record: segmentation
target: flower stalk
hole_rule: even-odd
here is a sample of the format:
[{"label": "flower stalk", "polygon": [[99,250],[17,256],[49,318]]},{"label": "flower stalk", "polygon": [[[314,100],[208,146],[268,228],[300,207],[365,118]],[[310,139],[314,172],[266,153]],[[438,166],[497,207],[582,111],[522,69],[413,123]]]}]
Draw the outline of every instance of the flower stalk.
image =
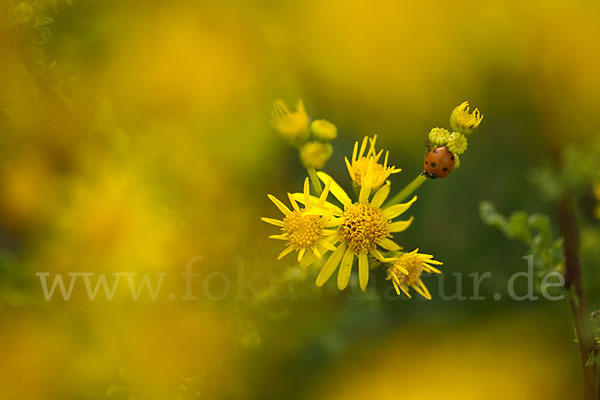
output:
[{"label": "flower stalk", "polygon": [[307,168],[307,171],[314,190],[316,195],[317,196],[321,196],[322,192],[322,187],[316,171],[314,168]]},{"label": "flower stalk", "polygon": [[598,366],[594,359],[600,350],[595,339],[584,289],[581,268],[578,251],[577,236],[578,229],[572,205],[572,201],[569,196],[565,196],[558,204],[558,211],[560,230],[564,240],[564,251],[566,271],[565,286],[568,292],[568,299],[573,315],[576,332],[581,354],[583,367],[584,395],[584,400],[598,400]]},{"label": "flower stalk", "polygon": [[418,176],[399,192],[394,196],[386,203],[385,207],[392,205],[402,202],[414,193],[427,179],[426,175],[420,174]]}]

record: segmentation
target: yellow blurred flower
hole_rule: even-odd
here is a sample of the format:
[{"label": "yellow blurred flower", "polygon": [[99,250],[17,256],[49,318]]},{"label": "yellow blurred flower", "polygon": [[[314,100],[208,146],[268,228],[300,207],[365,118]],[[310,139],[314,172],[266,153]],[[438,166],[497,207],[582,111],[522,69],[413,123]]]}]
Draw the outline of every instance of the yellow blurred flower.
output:
[{"label": "yellow blurred flower", "polygon": [[421,276],[423,272],[440,274],[442,272],[429,264],[438,265],[442,265],[442,262],[434,260],[432,255],[418,253],[419,248],[411,252],[403,254],[393,262],[392,266],[388,268],[387,275],[387,280],[391,280],[398,295],[403,291],[410,299],[409,287],[411,287],[425,298],[431,300],[431,296],[428,290],[422,281]]},{"label": "yellow blurred flower", "polygon": [[[372,138],[364,137],[360,149],[358,147],[359,142],[355,141],[351,163],[347,158],[344,158],[350,175],[355,184],[358,186],[368,185],[370,189],[377,189],[387,180],[390,175],[401,171],[401,169],[397,169],[393,166],[387,166],[389,154],[386,150],[383,164],[378,163],[384,150],[376,151],[375,146],[377,135]],[[369,182],[364,181],[366,180],[369,165],[371,168],[369,178]],[[365,154],[368,141],[369,149]]]},{"label": "yellow blurred flower", "polygon": [[313,168],[318,170],[323,168],[325,164],[331,156],[333,152],[332,146],[328,143],[324,143],[316,141],[312,141],[307,143],[306,143],[300,148],[299,152],[300,158],[302,163],[305,168]]},{"label": "yellow blurred flower", "polygon": [[466,137],[462,134],[458,132],[453,132],[448,139],[448,145],[447,143],[448,148],[454,155],[458,155],[463,154],[466,150],[468,146],[468,142]]},{"label": "yellow blurred flower", "polygon": [[308,128],[309,124],[309,118],[305,110],[302,100],[298,100],[295,111],[291,112],[282,100],[276,100],[273,106],[271,123],[275,130],[287,141],[293,144],[301,144],[308,140],[309,136],[309,132]]},{"label": "yellow blurred flower", "polygon": [[[327,281],[339,266],[337,281],[338,289],[343,290],[347,287],[351,273],[354,256],[358,258],[359,281],[361,289],[365,292],[369,277],[369,269],[368,254],[383,262],[390,260],[382,255],[378,247],[391,251],[398,251],[402,248],[391,240],[391,233],[405,231],[413,221],[413,217],[403,221],[392,222],[392,220],[406,211],[416,200],[416,195],[407,203],[393,205],[386,208],[381,208],[390,191],[390,183],[386,182],[373,196],[369,202],[372,186],[366,184],[361,187],[358,202],[353,202],[343,189],[328,175],[323,172],[318,172],[319,178],[330,186],[330,192],[344,205],[344,211],[328,202],[311,210],[315,214],[326,215],[332,212],[334,216],[339,217],[331,222],[332,226],[338,226],[333,242],[338,245],[323,266],[316,280],[316,285],[320,287]],[[375,160],[371,158],[365,178],[365,182],[373,182],[372,176],[375,170],[374,166]],[[303,264],[308,265],[317,259],[308,257]],[[308,200],[313,204],[320,200],[311,196]],[[293,194],[296,199],[301,199],[301,193]]]},{"label": "yellow blurred flower", "polygon": [[[286,242],[286,248],[279,254],[278,259],[282,258],[286,255],[293,251],[298,251],[298,261],[301,262],[307,250],[310,250],[316,258],[321,258],[323,254],[329,250],[336,250],[332,243],[335,237],[336,230],[327,230],[326,227],[338,225],[339,222],[335,221],[332,217],[333,212],[328,212],[323,215],[311,214],[312,204],[308,199],[310,197],[308,177],[304,183],[304,189],[303,193],[305,208],[301,210],[293,196],[288,192],[288,196],[293,209],[291,210],[274,196],[269,194],[268,197],[279,209],[284,215],[283,220],[263,217],[263,221],[281,228],[282,233],[277,235],[271,235],[269,238],[282,240]],[[326,186],[318,200],[314,204],[318,207],[323,207],[327,196],[329,192],[329,186]]]},{"label": "yellow blurred flower", "polygon": [[453,130],[461,133],[467,136],[474,132],[482,121],[483,117],[477,108],[471,113],[469,111],[469,103],[465,101],[453,110],[450,119],[450,124]]},{"label": "yellow blurred flower", "polygon": [[331,141],[337,137],[337,127],[332,123],[323,119],[319,119],[314,121],[310,124],[310,128],[315,139],[323,141]]}]

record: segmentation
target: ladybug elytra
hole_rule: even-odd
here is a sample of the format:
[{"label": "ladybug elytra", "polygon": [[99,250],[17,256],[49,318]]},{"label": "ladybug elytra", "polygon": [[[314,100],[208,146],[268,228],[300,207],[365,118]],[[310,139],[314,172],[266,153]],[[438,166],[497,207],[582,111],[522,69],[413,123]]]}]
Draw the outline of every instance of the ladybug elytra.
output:
[{"label": "ladybug elytra", "polygon": [[445,178],[454,169],[455,163],[455,157],[453,153],[449,151],[447,145],[442,147],[434,148],[429,151],[425,158],[424,165],[424,174],[429,178],[435,179],[438,178]]}]

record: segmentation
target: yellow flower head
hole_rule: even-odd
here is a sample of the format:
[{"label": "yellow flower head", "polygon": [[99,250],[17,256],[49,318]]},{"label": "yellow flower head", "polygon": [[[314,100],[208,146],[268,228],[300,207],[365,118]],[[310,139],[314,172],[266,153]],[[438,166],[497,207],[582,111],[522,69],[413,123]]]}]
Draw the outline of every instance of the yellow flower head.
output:
[{"label": "yellow flower head", "polygon": [[[416,200],[416,196],[409,202],[381,208],[390,191],[390,185],[389,181],[379,188],[369,201],[372,187],[368,184],[373,182],[375,159],[371,158],[365,177],[365,183],[361,188],[358,202],[353,202],[343,189],[329,176],[323,172],[318,172],[319,179],[328,183],[331,192],[343,206],[343,210],[336,206],[327,202],[315,208],[313,212],[323,215],[331,213],[338,218],[331,221],[331,225],[337,228],[333,243],[337,246],[322,267],[316,281],[317,286],[323,286],[339,266],[337,281],[338,289],[343,290],[347,287],[351,273],[354,257],[358,258],[359,283],[362,290],[366,290],[369,277],[369,269],[368,254],[382,262],[388,261],[378,249],[379,247],[391,251],[398,251],[402,248],[391,240],[392,233],[405,231],[413,221],[412,217],[407,220],[394,222],[391,221],[406,211]],[[307,258],[305,264],[313,263],[317,258]],[[319,199],[309,198],[310,204],[315,204]],[[292,196],[299,199],[302,195],[298,193]]]},{"label": "yellow flower head", "polygon": [[[386,150],[383,164],[379,164],[383,149],[376,153],[375,146],[377,135],[372,138],[364,137],[360,149],[358,148],[359,142],[355,142],[351,163],[346,156],[345,160],[349,173],[353,181],[357,186],[361,187],[366,184],[372,189],[378,189],[388,179],[390,175],[401,171],[401,169],[397,169],[393,166],[387,166],[389,154]],[[370,177],[370,182],[365,182],[368,168],[372,163],[372,169]],[[365,152],[367,146],[369,142],[369,149]]]},{"label": "yellow flower head", "polygon": [[447,145],[448,141],[450,137],[450,132],[445,129],[441,128],[433,128],[429,133],[428,137],[430,144],[434,147],[439,147]]},{"label": "yellow flower head", "polygon": [[387,280],[391,280],[398,295],[403,291],[410,299],[409,287],[411,287],[425,298],[431,300],[431,296],[428,290],[422,281],[421,276],[423,272],[440,274],[441,271],[429,264],[438,265],[442,265],[442,263],[433,259],[432,255],[418,253],[418,249],[409,253],[405,253],[393,261],[392,266],[388,268],[387,275]]},{"label": "yellow flower head", "polygon": [[275,100],[272,112],[272,119],[271,123],[275,130],[287,141],[293,144],[301,144],[308,140],[309,136],[309,132],[308,128],[309,124],[309,118],[304,108],[302,100],[298,100],[296,107],[296,111],[290,112],[282,100]]},{"label": "yellow flower head", "polygon": [[318,119],[313,121],[310,125],[311,130],[314,138],[321,141],[331,141],[337,137],[337,127],[332,123],[326,120],[322,119]]},{"label": "yellow flower head", "polygon": [[332,146],[328,143],[324,143],[316,141],[311,141],[306,143],[301,147],[299,151],[300,157],[302,163],[305,168],[313,168],[319,170],[323,168],[325,164],[331,156],[333,152]]},{"label": "yellow flower head", "polygon": [[474,132],[482,121],[483,117],[477,108],[471,113],[469,111],[469,105],[466,101],[454,109],[451,115],[450,120],[450,124],[453,130],[461,133],[467,136]]},{"label": "yellow flower head", "polygon": [[[312,203],[306,200],[310,197],[309,188],[309,181],[307,177],[304,183],[304,192],[302,193],[305,205],[305,209],[300,209],[294,197],[288,192],[289,199],[292,206],[292,211],[274,196],[268,195],[269,199],[275,204],[284,215],[283,220],[279,220],[265,217],[261,218],[263,221],[281,228],[281,234],[269,236],[269,238],[286,241],[286,248],[279,254],[278,259],[282,258],[286,255],[293,251],[298,251],[298,261],[301,262],[307,250],[310,250],[315,257],[321,258],[323,254],[329,250],[335,250],[332,241],[336,230],[327,230],[326,227],[337,225],[338,222],[332,219],[332,212],[326,213],[322,215],[311,213]],[[315,203],[315,206],[323,207],[330,188],[326,186],[322,194]]]},{"label": "yellow flower head", "polygon": [[453,132],[448,139],[448,143],[447,145],[449,150],[456,155],[463,154],[466,150],[468,146],[468,142],[466,137],[462,134],[458,132]]}]

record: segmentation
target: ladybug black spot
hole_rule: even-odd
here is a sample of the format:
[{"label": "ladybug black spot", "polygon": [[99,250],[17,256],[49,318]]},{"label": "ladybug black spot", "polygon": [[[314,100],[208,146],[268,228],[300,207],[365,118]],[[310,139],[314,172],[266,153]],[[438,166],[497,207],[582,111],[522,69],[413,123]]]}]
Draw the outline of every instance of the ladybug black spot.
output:
[{"label": "ladybug black spot", "polygon": [[449,169],[446,167],[444,167],[443,170],[445,172]]},{"label": "ladybug black spot", "polygon": [[432,161],[431,166],[435,168],[437,165],[434,161],[433,163]]},{"label": "ladybug black spot", "polygon": [[451,155],[451,160],[454,161],[455,161],[455,159],[454,154],[452,157]]},{"label": "ladybug black spot", "polygon": [[434,154],[437,154],[438,152],[438,151],[436,148],[434,151]]},{"label": "ladybug black spot", "polygon": [[428,163],[428,161],[425,161],[426,166]]}]

